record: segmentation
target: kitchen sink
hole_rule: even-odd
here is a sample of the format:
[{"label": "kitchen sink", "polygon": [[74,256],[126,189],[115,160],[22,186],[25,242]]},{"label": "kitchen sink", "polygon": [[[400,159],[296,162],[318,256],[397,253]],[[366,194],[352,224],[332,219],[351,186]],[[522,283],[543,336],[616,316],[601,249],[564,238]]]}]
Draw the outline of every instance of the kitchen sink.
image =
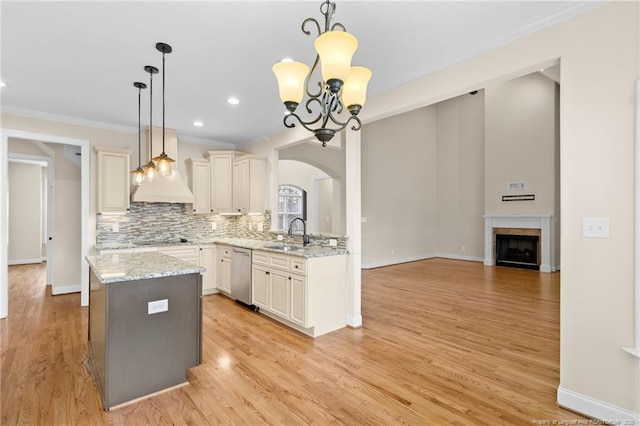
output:
[{"label": "kitchen sink", "polygon": [[264,248],[270,249],[286,251],[303,251],[304,247],[297,246],[283,245],[273,245],[271,246],[267,246]]}]

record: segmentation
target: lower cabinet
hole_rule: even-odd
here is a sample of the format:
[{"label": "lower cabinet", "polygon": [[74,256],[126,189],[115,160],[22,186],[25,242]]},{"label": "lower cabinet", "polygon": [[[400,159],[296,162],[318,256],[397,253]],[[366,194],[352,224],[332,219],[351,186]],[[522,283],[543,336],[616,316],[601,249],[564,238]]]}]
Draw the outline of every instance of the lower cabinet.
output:
[{"label": "lower cabinet", "polygon": [[315,337],[346,326],[346,255],[341,255],[311,258],[278,254],[270,252],[254,250],[252,269],[252,303],[261,308],[261,312],[273,318],[281,321],[302,332]]},{"label": "lower cabinet", "polygon": [[216,246],[216,262],[217,266],[216,279],[217,288],[225,293],[230,294],[231,290],[231,279],[232,251],[232,247],[228,246]]},{"label": "lower cabinet", "polygon": [[202,294],[205,295],[213,294],[218,292],[216,284],[216,247],[212,245],[210,246],[201,246],[199,249],[199,266],[206,268],[202,273]]}]

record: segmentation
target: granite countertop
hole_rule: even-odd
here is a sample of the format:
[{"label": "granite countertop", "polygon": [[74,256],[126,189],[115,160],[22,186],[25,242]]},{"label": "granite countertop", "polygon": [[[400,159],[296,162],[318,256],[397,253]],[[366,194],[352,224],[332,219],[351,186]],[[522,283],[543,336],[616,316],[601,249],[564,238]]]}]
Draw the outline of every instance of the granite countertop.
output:
[{"label": "granite countertop", "polygon": [[192,240],[185,242],[158,242],[139,244],[130,243],[116,244],[106,244],[96,245],[96,250],[119,249],[131,249],[154,246],[157,247],[183,245],[197,245],[222,244],[254,250],[262,250],[271,252],[309,258],[348,254],[347,250],[336,247],[322,246],[312,244],[308,246],[304,247],[300,245],[286,244],[282,241],[249,239],[245,238],[213,238],[215,239]]},{"label": "granite countertop", "polygon": [[204,272],[205,269],[196,265],[168,255],[156,252],[145,252],[143,253],[127,253],[90,256],[86,257],[87,262],[98,278],[104,284],[127,281],[139,280]]}]

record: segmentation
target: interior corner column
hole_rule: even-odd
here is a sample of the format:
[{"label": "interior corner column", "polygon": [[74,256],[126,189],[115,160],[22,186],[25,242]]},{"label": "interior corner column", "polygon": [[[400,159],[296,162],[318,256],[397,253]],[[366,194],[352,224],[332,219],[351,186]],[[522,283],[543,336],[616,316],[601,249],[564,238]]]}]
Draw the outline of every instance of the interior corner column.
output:
[{"label": "interior corner column", "polygon": [[271,231],[278,231],[278,197],[279,175],[279,150],[272,148],[268,154],[268,166],[270,169],[268,175],[270,178],[266,190],[268,195],[267,198],[267,204],[266,208],[271,211]]},{"label": "interior corner column", "polygon": [[346,232],[348,236],[348,252],[347,301],[347,325],[354,327],[362,327],[361,302],[361,132],[348,129],[344,133],[344,142],[346,162],[345,185],[346,191]]}]

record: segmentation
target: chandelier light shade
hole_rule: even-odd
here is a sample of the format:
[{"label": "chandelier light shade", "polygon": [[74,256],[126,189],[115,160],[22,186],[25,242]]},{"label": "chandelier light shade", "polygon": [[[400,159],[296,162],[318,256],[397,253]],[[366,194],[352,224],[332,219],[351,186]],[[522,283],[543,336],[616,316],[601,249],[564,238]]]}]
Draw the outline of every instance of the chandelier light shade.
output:
[{"label": "chandelier light shade", "polygon": [[[367,84],[371,77],[371,71],[363,67],[351,67],[351,60],[358,46],[357,38],[346,31],[342,24],[332,22],[336,7],[330,0],[326,0],[319,8],[324,17],[324,31],[316,19],[308,18],[302,22],[302,31],[309,36],[312,32],[306,26],[314,26],[318,34],[314,44],[317,53],[316,58],[311,68],[304,64],[290,61],[277,63],[272,67],[278,81],[280,97],[288,112],[283,121],[286,128],[293,128],[298,123],[313,133],[323,146],[332,139],[336,132],[343,130],[352,121],[351,129],[356,131],[361,129],[361,122],[357,115],[365,104]],[[310,118],[304,118],[296,112],[299,104],[304,102],[304,111]],[[320,63],[320,76],[315,75]],[[349,113],[342,113],[345,105]],[[319,88],[311,92],[310,87]]]},{"label": "chandelier light shade", "polygon": [[162,75],[162,145],[162,152],[159,156],[152,158],[157,164],[157,168],[158,174],[165,176],[171,175],[172,171],[172,167],[171,163],[175,163],[175,160],[169,157],[165,152],[165,73],[165,55],[172,52],[171,46],[165,43],[160,42],[156,44],[156,49],[162,53],[162,66],[163,70]]},{"label": "chandelier light shade", "polygon": [[138,165],[137,169],[131,172],[132,176],[132,183],[134,186],[138,186],[142,184],[144,179],[144,171],[141,166],[141,90],[147,88],[146,84],[139,82],[134,82],[133,84],[138,90],[138,154],[139,152],[138,161]]},{"label": "chandelier light shade", "polygon": [[366,98],[366,91],[368,83],[372,75],[371,71],[364,67],[353,66],[350,71],[349,76],[344,84],[342,91],[342,96],[343,102],[352,114],[354,109],[360,109],[365,104]]},{"label": "chandelier light shade", "polygon": [[320,58],[323,81],[328,82],[335,80],[345,81],[349,75],[351,66],[351,60],[358,46],[358,40],[351,34],[344,31],[328,31],[317,37],[314,43],[316,51]]},{"label": "chandelier light shade", "polygon": [[289,62],[282,62],[276,63],[273,67],[273,71],[278,80],[280,97],[283,103],[287,104],[288,102],[295,103],[294,110],[301,101],[304,95],[304,86],[306,77],[309,71],[309,68],[306,64],[298,62],[291,61]]},{"label": "chandelier light shade", "polygon": [[[157,74],[158,70],[156,67],[147,65],[143,69],[150,74],[150,104],[149,108],[150,112],[150,117],[149,128],[152,129],[152,120],[153,116],[152,109],[153,103],[152,99],[153,93],[153,74]],[[155,178],[157,172],[155,162],[150,158],[149,162],[143,167],[144,173],[144,181],[152,182]],[[153,150],[153,132],[151,131],[149,132],[150,144],[149,153],[149,157],[151,157]]]}]

